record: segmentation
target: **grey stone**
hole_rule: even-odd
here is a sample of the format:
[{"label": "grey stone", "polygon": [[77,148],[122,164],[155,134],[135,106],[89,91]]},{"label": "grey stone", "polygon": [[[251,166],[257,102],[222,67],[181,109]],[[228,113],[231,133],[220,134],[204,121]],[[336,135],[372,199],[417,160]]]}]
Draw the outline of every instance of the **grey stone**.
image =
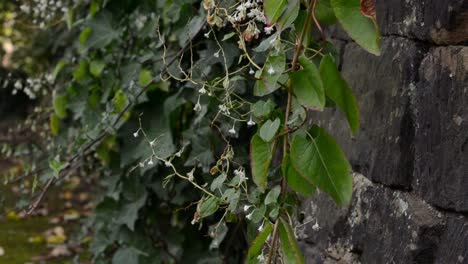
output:
[{"label": "grey stone", "polygon": [[[302,245],[305,250],[309,263],[374,263],[433,263],[444,231],[444,216],[413,194],[390,189],[378,184],[374,184],[362,175],[356,174],[353,200],[350,208],[336,208],[323,193],[304,202],[304,209],[309,217],[313,219],[305,228]],[[316,221],[320,227],[320,231],[314,230],[313,225]],[[351,259],[354,261],[348,262],[344,259]],[[333,260],[337,262],[327,262]]]},{"label": "grey stone", "polygon": [[430,203],[443,208],[463,212],[468,212],[468,84],[468,47],[461,47],[451,46],[432,49],[424,59],[419,72],[421,80],[415,92],[414,101],[415,123],[416,127],[415,138],[415,171],[414,188]]},{"label": "grey stone", "polygon": [[437,252],[437,258],[436,263],[468,263],[468,220],[466,217],[458,216],[460,217],[452,216],[447,220],[447,228],[442,237],[439,250]]},{"label": "grey stone", "polygon": [[412,180],[414,147],[412,143],[414,136],[410,92],[416,81],[418,64],[423,55],[416,43],[402,38],[384,38],[382,42],[382,55],[378,57],[372,55],[361,49],[358,45],[351,43],[346,45],[342,60],[342,74],[356,93],[357,100],[360,107],[361,122],[361,128],[356,137],[352,140],[348,126],[344,120],[343,115],[339,110],[329,110],[312,116],[311,120],[317,122],[323,126],[335,136],[350,160],[355,170],[367,176],[373,181],[400,188],[410,189]]},{"label": "grey stone", "polygon": [[382,34],[387,36],[392,35],[404,36],[432,42],[439,44],[453,44],[466,43],[468,40],[468,2],[464,0],[388,0],[386,1],[376,1],[378,23],[382,31]]}]

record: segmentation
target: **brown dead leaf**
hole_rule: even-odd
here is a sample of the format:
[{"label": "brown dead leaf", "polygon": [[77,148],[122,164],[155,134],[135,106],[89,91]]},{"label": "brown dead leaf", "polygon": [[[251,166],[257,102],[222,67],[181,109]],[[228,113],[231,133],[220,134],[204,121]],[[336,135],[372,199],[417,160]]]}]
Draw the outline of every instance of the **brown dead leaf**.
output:
[{"label": "brown dead leaf", "polygon": [[360,0],[360,8],[361,14],[365,16],[370,18],[375,21],[376,19],[376,11],[375,0]]}]

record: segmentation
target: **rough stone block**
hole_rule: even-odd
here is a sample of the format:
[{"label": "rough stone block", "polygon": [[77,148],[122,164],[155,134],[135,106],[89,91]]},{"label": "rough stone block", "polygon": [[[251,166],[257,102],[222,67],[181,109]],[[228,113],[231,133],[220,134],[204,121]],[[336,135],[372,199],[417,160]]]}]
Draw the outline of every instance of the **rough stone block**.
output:
[{"label": "rough stone block", "polygon": [[415,124],[416,128],[415,137],[415,171],[414,188],[431,204],[448,209],[463,212],[468,212],[468,76],[468,47],[449,46],[436,48],[430,51],[423,61],[420,68],[420,76],[421,80],[416,89],[414,98]]},{"label": "rough stone block", "polygon": [[437,258],[436,263],[456,263],[460,264],[464,263],[468,263],[468,218],[461,216],[457,217],[451,215],[447,221],[447,228],[442,237],[439,250],[437,252]]},{"label": "rough stone block", "polygon": [[382,34],[387,36],[392,35],[404,36],[432,42],[439,44],[453,44],[466,43],[468,40],[468,2],[463,0],[388,0],[386,1],[376,1],[378,23],[382,31]]},{"label": "rough stone block", "polygon": [[[324,194],[320,194],[304,203],[304,209],[309,217],[309,224],[305,225],[300,236],[306,254],[311,253],[316,255],[307,255],[308,263],[356,263],[354,262],[346,262],[346,259],[353,259],[365,263],[434,263],[445,228],[443,215],[419,198],[409,193],[392,190],[386,187],[372,183],[362,175],[356,174],[353,200],[350,208],[338,208],[332,204]],[[316,222],[321,229],[314,228]],[[322,253],[317,255],[317,251]]]},{"label": "rough stone block", "polygon": [[313,121],[322,120],[320,123],[335,136],[347,155],[356,171],[365,175],[374,181],[401,188],[409,189],[412,181],[414,148],[412,144],[414,133],[412,114],[410,107],[410,88],[414,86],[417,76],[418,63],[423,55],[417,44],[402,38],[385,38],[382,42],[382,55],[378,57],[369,54],[354,43],[347,44],[342,58],[342,74],[356,93],[361,115],[361,128],[356,137],[351,139],[350,131],[339,110],[326,110],[325,114],[321,113],[312,116]]}]

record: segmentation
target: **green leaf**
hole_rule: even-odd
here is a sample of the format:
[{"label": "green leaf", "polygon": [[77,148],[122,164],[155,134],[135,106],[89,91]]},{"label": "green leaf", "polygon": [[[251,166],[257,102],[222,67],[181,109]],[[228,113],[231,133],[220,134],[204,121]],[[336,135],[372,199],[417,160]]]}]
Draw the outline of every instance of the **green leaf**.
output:
[{"label": "green leaf", "polygon": [[145,87],[151,83],[153,79],[152,75],[150,71],[145,69],[142,69],[139,74],[139,84],[141,87]]},{"label": "green leaf", "polygon": [[117,113],[121,112],[125,107],[127,102],[127,96],[121,91],[123,90],[118,90],[115,95],[113,99],[115,107],[114,112]]},{"label": "green leaf", "polygon": [[333,59],[330,55],[323,56],[320,66],[320,73],[324,86],[326,95],[332,100],[334,101],[341,111],[345,113],[348,123],[353,133],[356,134],[359,129],[359,111],[357,101],[351,89],[347,83],[342,77]]},{"label": "green leaf", "polygon": [[272,158],[274,150],[274,146],[275,142],[265,142],[257,133],[251,138],[250,151],[250,160],[252,172],[252,177],[255,184],[263,191],[265,190],[266,186],[267,176],[269,168]]},{"label": "green leaf", "polygon": [[275,186],[274,188],[270,190],[270,191],[265,198],[264,203],[266,205],[272,204],[277,202],[277,200],[281,192],[281,187],[279,186]]},{"label": "green leaf", "polygon": [[112,24],[113,22],[111,14],[104,12],[100,12],[96,17],[91,20],[88,26],[91,28],[91,33],[87,39],[83,42],[85,49],[94,48],[98,49],[106,46],[114,40],[119,38],[119,32],[113,28]]},{"label": "green leaf", "polygon": [[325,130],[317,126],[313,126],[311,130],[311,134],[306,138],[299,136],[294,137],[291,146],[291,150],[290,157],[292,165],[301,176],[311,182],[320,189],[329,194],[335,201],[339,205],[344,205],[349,203],[352,193],[352,186],[351,167],[344,154],[335,141]]},{"label": "green leaf", "polygon": [[231,38],[237,34],[234,32],[230,32],[232,33],[225,34],[222,40],[220,41],[225,41]]},{"label": "green leaf", "polygon": [[63,119],[67,116],[67,112],[66,108],[67,104],[67,100],[66,96],[62,95],[55,95],[53,101],[53,106],[55,114],[59,119]]},{"label": "green leaf", "polygon": [[254,223],[258,223],[263,220],[267,209],[265,205],[261,205],[260,207],[253,210],[251,214],[252,214],[251,221]]},{"label": "green leaf", "polygon": [[259,134],[262,139],[267,142],[269,142],[273,139],[277,132],[280,126],[280,119],[278,118],[277,117],[274,121],[268,120],[264,123],[260,129]]},{"label": "green leaf", "polygon": [[73,8],[69,8],[66,13],[65,16],[66,23],[67,25],[67,29],[70,30],[71,30],[71,29],[73,25],[74,17],[75,13],[75,9]]},{"label": "green leaf", "polygon": [[332,25],[336,23],[337,19],[331,6],[330,1],[331,0],[319,0],[317,4],[315,11],[315,15],[317,19],[320,23],[328,25]]},{"label": "green leaf", "polygon": [[299,12],[300,6],[300,1],[298,0],[288,0],[288,4],[285,10],[280,17],[277,24],[280,26],[280,31],[285,29],[292,25],[297,17]]},{"label": "green leaf", "polygon": [[254,90],[254,96],[263,96],[272,93],[280,87],[277,83],[285,68],[286,64],[286,57],[284,53],[285,52],[281,52],[276,55],[270,55],[267,59],[265,64],[261,72],[260,80],[257,81]]},{"label": "green leaf", "polygon": [[219,176],[212,181],[210,188],[211,191],[215,191],[216,189],[220,189],[225,181],[227,177],[227,174],[225,173],[221,173]]},{"label": "green leaf", "polygon": [[265,0],[264,3],[264,12],[267,18],[269,24],[275,24],[278,19],[282,13],[286,4],[287,0]]},{"label": "green leaf", "polygon": [[278,229],[281,241],[281,246],[283,253],[283,260],[285,264],[298,264],[305,263],[305,261],[301,251],[296,240],[294,233],[291,227],[288,222],[281,218],[280,217]]},{"label": "green leaf", "polygon": [[306,57],[302,56],[299,59],[300,64],[303,66],[303,69],[295,72],[290,73],[291,83],[292,87],[298,101],[303,105],[309,108],[316,109],[322,111],[325,105],[325,94],[321,78],[318,70],[314,63],[309,61]]},{"label": "green leaf", "polygon": [[348,34],[362,47],[374,55],[380,55],[380,34],[376,25],[371,19],[362,15],[360,11],[360,0],[330,0],[331,5],[338,20]]},{"label": "green leaf", "polygon": [[104,70],[105,64],[102,60],[93,60],[90,64],[89,68],[90,72],[94,77],[99,78]]},{"label": "green leaf", "polygon": [[60,172],[68,166],[68,162],[62,162],[57,158],[49,161],[49,166],[52,170],[55,177],[58,178],[60,174]]},{"label": "green leaf", "polygon": [[[304,27],[306,23],[307,17],[307,12],[303,10],[300,10],[296,19],[294,22],[295,31],[298,32],[302,32]],[[309,47],[311,40],[311,30],[308,30],[305,35],[304,37],[303,44],[305,47]]]},{"label": "green leaf", "polygon": [[138,260],[141,253],[140,251],[132,247],[124,247],[126,248],[121,248],[115,252],[115,253],[112,259],[112,264],[138,264],[139,262]]},{"label": "green leaf", "polygon": [[86,26],[80,34],[79,38],[80,44],[84,45],[88,39],[92,32],[92,31],[91,27],[88,26],[87,28]]},{"label": "green leaf", "polygon": [[60,120],[55,113],[50,116],[49,124],[52,136],[54,136],[58,135],[59,132]]},{"label": "green leaf", "polygon": [[52,74],[52,77],[54,81],[55,81],[60,72],[64,69],[67,64],[65,60],[64,61],[63,59],[59,61],[56,65]]},{"label": "green leaf", "polygon": [[316,189],[312,182],[309,178],[305,177],[296,171],[296,170],[291,163],[289,153],[283,158],[282,167],[282,172],[284,177],[285,177],[288,184],[293,190],[305,196],[309,196],[315,193]]},{"label": "green leaf", "polygon": [[199,202],[198,211],[199,213],[201,218],[204,218],[209,216],[213,214],[218,210],[219,204],[219,199],[216,197],[211,197],[207,199],[204,199],[200,204]]},{"label": "green leaf", "polygon": [[268,237],[271,233],[273,229],[273,226],[267,221],[265,224],[264,228],[257,236],[252,242],[248,251],[247,258],[246,262],[249,264],[256,264],[259,262],[258,257],[262,252],[263,247]]},{"label": "green leaf", "polygon": [[138,218],[138,213],[141,208],[145,205],[147,199],[147,195],[148,195],[146,191],[141,191],[141,192],[134,194],[140,196],[138,197],[133,197],[132,201],[127,201],[125,202],[120,210],[120,213],[118,217],[117,222],[121,224],[125,224],[130,230],[134,231],[135,229],[135,224]]},{"label": "green leaf", "polygon": [[269,115],[274,109],[275,107],[275,103],[270,99],[268,99],[268,101],[259,100],[253,105],[252,106],[252,111],[254,116],[258,118],[264,117]]},{"label": "green leaf", "polygon": [[88,62],[86,59],[82,59],[80,63],[73,71],[73,76],[76,81],[81,82],[85,80],[88,74],[89,63]]}]

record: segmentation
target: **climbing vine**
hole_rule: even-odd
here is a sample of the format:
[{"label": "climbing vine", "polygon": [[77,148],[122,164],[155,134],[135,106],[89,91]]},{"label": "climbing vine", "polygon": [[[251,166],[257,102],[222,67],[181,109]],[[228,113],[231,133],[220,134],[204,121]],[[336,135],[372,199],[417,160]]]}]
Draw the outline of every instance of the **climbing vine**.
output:
[{"label": "climbing vine", "polygon": [[[373,1],[345,0],[276,0],[132,1],[92,0],[86,1],[53,2],[55,12],[48,16],[26,3],[21,6],[24,16],[40,16],[38,27],[57,32],[68,45],[55,53],[52,70],[44,72],[45,85],[30,87],[29,83],[17,80],[14,87],[42,98],[33,116],[47,132],[40,134],[47,143],[47,150],[34,150],[39,157],[19,179],[32,181],[33,194],[27,211],[33,212],[53,185],[59,185],[75,170],[99,171],[103,192],[87,227],[95,233],[90,248],[96,262],[135,263],[184,263],[189,260],[259,263],[274,263],[278,257],[285,263],[305,263],[296,238],[298,229],[314,222],[302,222],[298,220],[300,198],[311,196],[319,190],[328,194],[339,205],[348,205],[352,194],[352,169],[343,152],[330,134],[310,117],[310,112],[320,112],[329,107],[337,107],[347,119],[352,136],[360,130],[358,104],[352,90],[340,74],[338,54],[326,29],[339,23],[353,40],[371,53],[379,55],[379,37]],[[6,182],[19,180],[17,175],[10,175]]]}]

